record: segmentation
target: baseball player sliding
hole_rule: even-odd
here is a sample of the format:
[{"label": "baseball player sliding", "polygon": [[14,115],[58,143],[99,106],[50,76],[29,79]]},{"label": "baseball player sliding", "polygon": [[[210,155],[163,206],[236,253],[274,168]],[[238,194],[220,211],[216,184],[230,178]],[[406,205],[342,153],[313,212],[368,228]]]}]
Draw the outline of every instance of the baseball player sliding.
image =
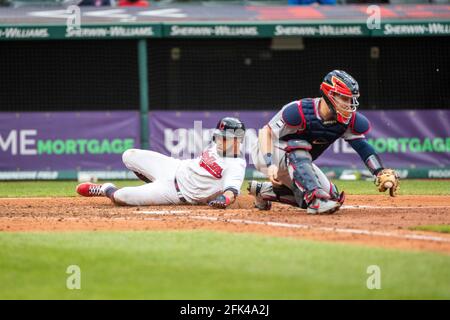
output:
[{"label": "baseball player sliding", "polygon": [[233,203],[239,194],[245,175],[246,162],[240,151],[240,147],[245,135],[245,126],[241,121],[235,118],[228,117],[219,121],[213,135],[213,140],[198,158],[185,160],[175,159],[152,151],[133,149],[126,150],[122,157],[126,167],[136,173],[139,178],[147,183],[141,186],[123,188],[119,189],[111,183],[100,184],[86,183],[79,184],[76,189],[77,193],[85,197],[100,196],[106,196],[114,203],[120,205],[165,205],[188,204],[207,204],[213,207],[223,209]]},{"label": "baseball player sliding", "polygon": [[365,135],[370,129],[370,124],[367,118],[357,111],[359,92],[359,86],[355,79],[344,71],[334,70],[326,75],[320,87],[322,98],[305,98],[285,105],[260,132],[258,142],[254,147],[252,153],[252,159],[256,169],[268,175],[270,182],[250,181],[248,190],[255,198],[255,206],[262,210],[270,210],[272,200],[293,205],[307,210],[308,214],[330,214],[338,211],[345,199],[344,193],[339,193],[337,188],[313,162],[332,144],[339,138],[345,139],[359,155],[372,174],[376,177],[375,182],[381,193],[389,189],[391,196],[395,196],[399,185],[398,173],[391,169],[385,169],[380,158],[372,147],[366,140]]}]

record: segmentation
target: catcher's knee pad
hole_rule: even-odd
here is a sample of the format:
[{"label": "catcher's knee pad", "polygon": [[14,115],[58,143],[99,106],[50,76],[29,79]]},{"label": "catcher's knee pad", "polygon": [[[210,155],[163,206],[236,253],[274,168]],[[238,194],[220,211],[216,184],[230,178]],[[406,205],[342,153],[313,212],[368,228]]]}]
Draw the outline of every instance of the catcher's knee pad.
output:
[{"label": "catcher's knee pad", "polygon": [[287,149],[288,155],[288,159],[291,172],[291,176],[294,184],[294,195],[299,206],[304,208],[314,201],[316,199],[332,199],[334,194],[338,194],[337,188],[330,182],[330,190],[325,190],[319,179],[312,163],[312,158],[309,152],[311,146],[308,142],[301,140],[290,140]]},{"label": "catcher's knee pad", "polygon": [[322,187],[321,186],[319,180],[313,168],[311,159],[311,155],[306,150],[302,149],[292,150],[288,155],[288,162],[289,162],[291,178],[292,178],[296,186],[302,191],[311,191]]},{"label": "catcher's knee pad", "polygon": [[303,152],[305,156],[311,158],[309,152],[312,148],[311,144],[308,142],[304,140],[288,140],[287,145],[284,150],[288,153],[299,152]]}]

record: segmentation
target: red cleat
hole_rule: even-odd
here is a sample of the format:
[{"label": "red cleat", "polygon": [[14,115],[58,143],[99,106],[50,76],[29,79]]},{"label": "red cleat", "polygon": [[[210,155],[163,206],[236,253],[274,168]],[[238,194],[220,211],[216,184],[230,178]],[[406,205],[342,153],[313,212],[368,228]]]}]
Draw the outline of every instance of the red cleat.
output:
[{"label": "red cleat", "polygon": [[103,192],[101,190],[102,185],[100,184],[96,184],[88,182],[84,182],[86,183],[82,183],[77,186],[76,191],[79,195],[86,197],[88,197],[103,196]]}]

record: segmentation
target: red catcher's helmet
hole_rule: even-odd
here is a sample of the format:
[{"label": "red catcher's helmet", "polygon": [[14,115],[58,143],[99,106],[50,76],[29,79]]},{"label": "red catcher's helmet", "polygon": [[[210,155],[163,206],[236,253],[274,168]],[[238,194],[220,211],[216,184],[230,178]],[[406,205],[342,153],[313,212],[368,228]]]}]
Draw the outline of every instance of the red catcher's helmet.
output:
[{"label": "red catcher's helmet", "polygon": [[348,124],[353,114],[356,110],[359,104],[358,99],[359,95],[359,86],[357,82],[354,78],[344,71],[338,70],[334,70],[326,75],[320,87],[321,94],[331,111],[336,117],[336,119],[339,123]]}]

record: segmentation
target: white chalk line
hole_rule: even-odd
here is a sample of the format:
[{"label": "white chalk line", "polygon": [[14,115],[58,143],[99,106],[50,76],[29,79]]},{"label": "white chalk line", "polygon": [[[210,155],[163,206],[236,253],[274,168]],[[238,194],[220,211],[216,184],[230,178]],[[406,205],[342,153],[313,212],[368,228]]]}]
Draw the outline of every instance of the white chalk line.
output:
[{"label": "white chalk line", "polygon": [[188,218],[199,220],[220,221],[232,223],[263,225],[286,228],[305,229],[316,231],[320,231],[353,234],[374,236],[389,237],[399,238],[406,239],[421,240],[443,242],[450,242],[450,237],[449,239],[440,237],[424,235],[414,234],[398,234],[387,232],[374,231],[359,229],[334,228],[328,227],[313,227],[309,225],[299,224],[295,224],[266,221],[260,221],[237,219],[221,219],[216,217],[196,216],[188,216]]},{"label": "white chalk line", "polygon": [[389,209],[387,210],[396,209],[450,209],[450,206],[381,206],[361,205],[345,205],[341,207],[341,211],[343,209],[355,210],[356,209],[375,209],[384,210]]},{"label": "white chalk line", "polygon": [[158,215],[171,215],[184,214],[188,214],[193,212],[190,210],[154,210],[152,211],[135,211],[135,213],[151,214]]},{"label": "white chalk line", "polygon": [[[360,205],[343,205],[340,210],[347,210],[370,209],[387,210],[398,209],[450,209],[450,206],[382,206]],[[161,215],[165,215],[188,214],[192,212],[191,210],[155,210],[149,211],[143,210],[145,211],[136,211],[136,213],[150,214]],[[208,210],[202,210],[205,211],[210,211]]]},{"label": "white chalk line", "polygon": [[[302,229],[314,231],[331,232],[336,233],[351,234],[372,236],[396,238],[403,239],[442,242],[450,243],[450,238],[446,238],[419,234],[400,234],[389,232],[373,231],[362,229],[337,228],[327,227],[314,227],[310,225],[267,221],[248,220],[242,219],[231,219],[207,216],[189,215],[183,215],[189,210],[169,210],[170,214],[174,215],[183,213],[179,218],[184,218],[198,220],[203,220],[217,222],[222,222],[242,224],[260,225],[284,228],[298,229]],[[156,211],[134,211],[138,213],[155,214]]]}]

